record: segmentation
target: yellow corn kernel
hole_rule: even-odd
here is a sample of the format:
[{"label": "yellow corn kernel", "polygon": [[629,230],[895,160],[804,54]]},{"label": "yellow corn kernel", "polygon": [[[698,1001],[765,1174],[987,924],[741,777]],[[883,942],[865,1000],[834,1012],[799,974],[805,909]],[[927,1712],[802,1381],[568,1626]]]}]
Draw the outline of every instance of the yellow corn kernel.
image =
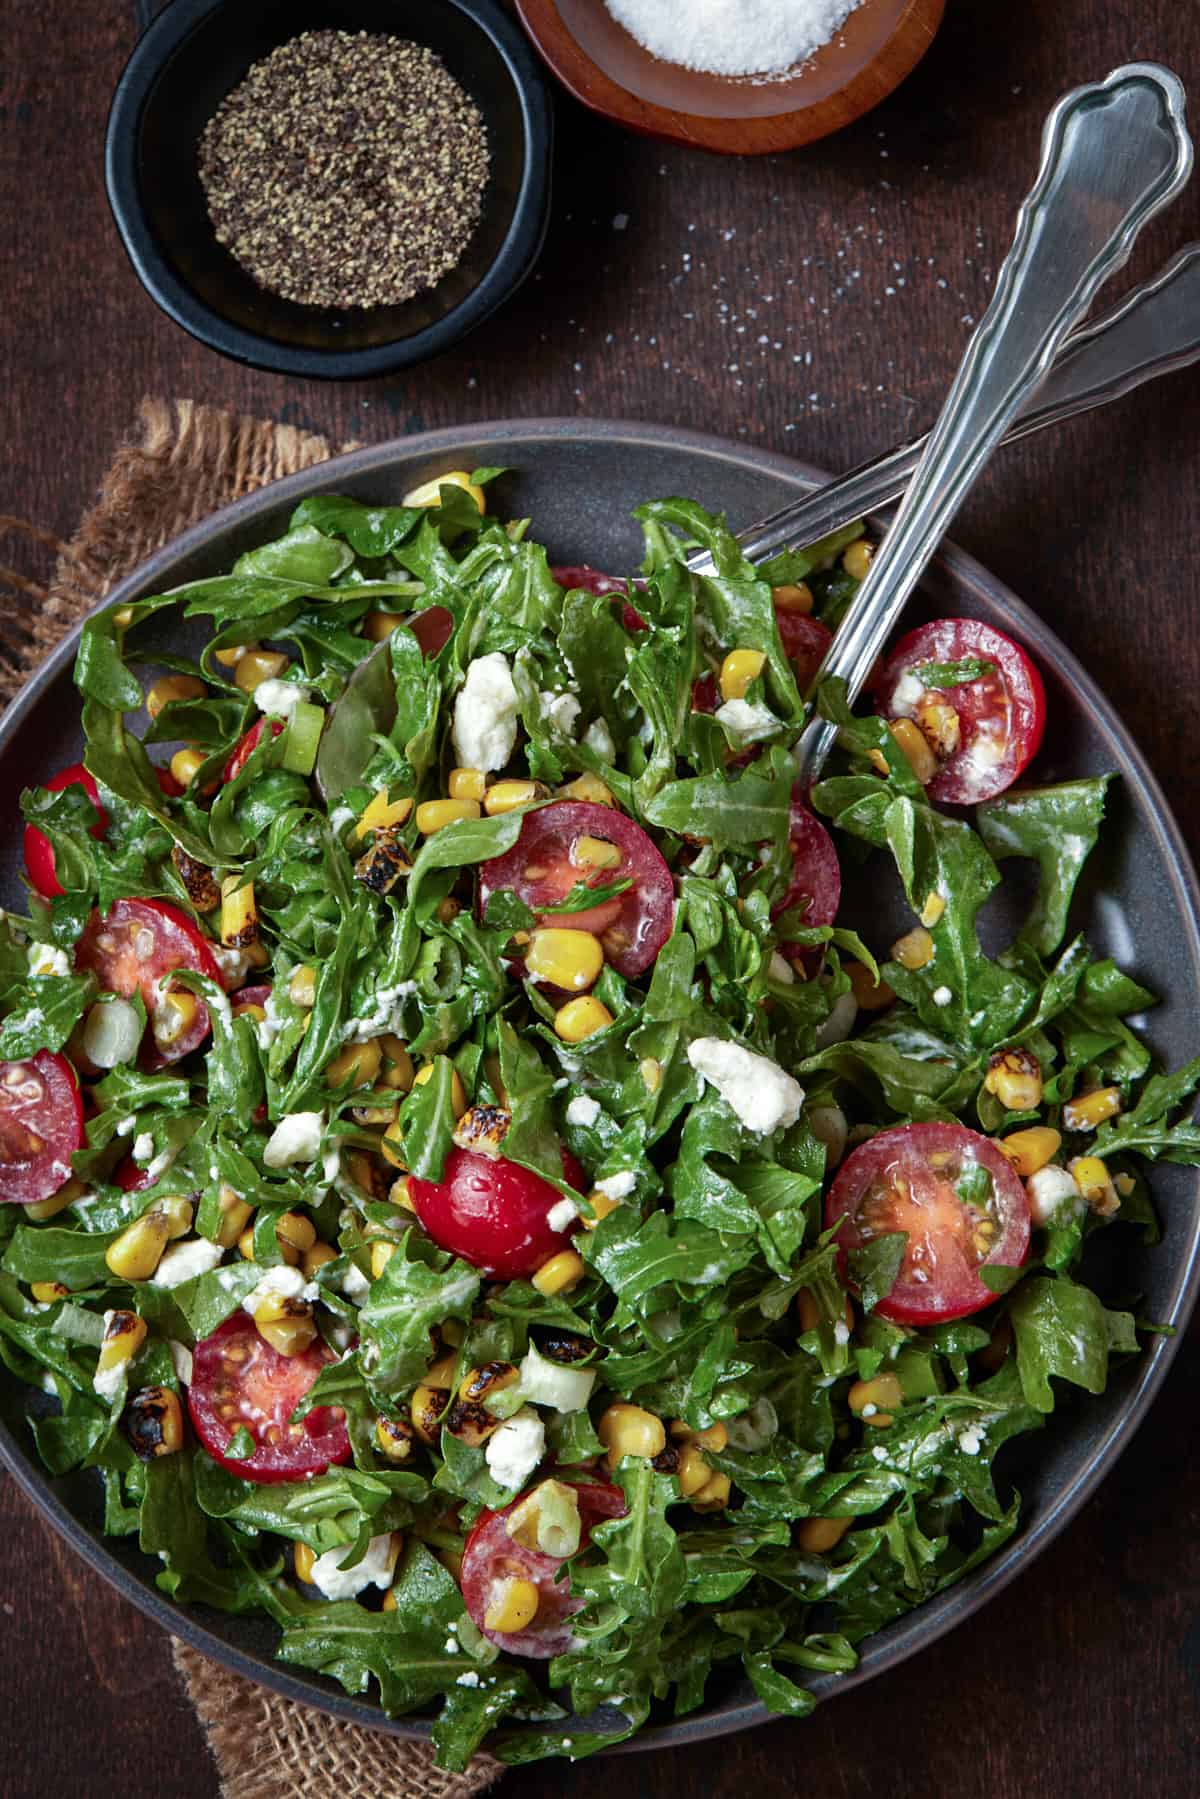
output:
[{"label": "yellow corn kernel", "polygon": [[909,971],[916,971],[928,965],[934,958],[934,944],[930,933],[922,926],[916,926],[892,945],[891,953],[894,960]]},{"label": "yellow corn kernel", "polygon": [[191,1201],[181,1196],[166,1196],[157,1201],[152,1210],[166,1220],[169,1241],[179,1240],[191,1230],[194,1213],[194,1207]]},{"label": "yellow corn kernel", "polygon": [[811,614],[814,603],[813,593],[807,583],[802,581],[794,584],[789,583],[774,587],[772,591],[773,601],[777,609],[787,612]]},{"label": "yellow corn kernel", "polygon": [[54,1194],[42,1201],[22,1207],[22,1216],[37,1222],[42,1222],[56,1216],[82,1196],[85,1190],[82,1183],[72,1177]]},{"label": "yellow corn kernel", "polygon": [[401,1463],[410,1459],[413,1451],[414,1432],[412,1427],[406,1420],[378,1415],[374,1433],[376,1450],[388,1460],[395,1463]]},{"label": "yellow corn kernel", "polygon": [[595,1190],[588,1195],[588,1203],[592,1209],[595,1217],[584,1217],[582,1221],[585,1229],[593,1230],[599,1222],[617,1208],[622,1202],[613,1198],[599,1190]]},{"label": "yellow corn kernel", "polygon": [[797,1545],[808,1553],[826,1554],[839,1543],[854,1521],[852,1517],[840,1518],[812,1517],[803,1521],[797,1526],[795,1534]]},{"label": "yellow corn kernel", "polygon": [[497,782],[488,789],[483,800],[483,809],[489,817],[505,814],[548,796],[548,789],[543,783],[530,779],[508,779]]},{"label": "yellow corn kernel", "polygon": [[160,1048],[166,1048],[177,1042],[191,1027],[197,1014],[199,1002],[192,993],[181,990],[169,992],[162,996],[152,1014],[153,1035]]},{"label": "yellow corn kernel", "polygon": [[487,790],[487,774],[482,770],[464,767],[457,767],[451,771],[448,782],[448,792],[450,798],[483,801]]},{"label": "yellow corn kernel", "polygon": [[724,657],[719,674],[719,685],[722,697],[726,702],[744,698],[754,680],[758,678],[767,662],[764,652],[751,649],[739,648],[731,651]]},{"label": "yellow corn kernel", "polygon": [[538,1604],[538,1589],[533,1582],[521,1578],[505,1577],[492,1582],[484,1620],[486,1630],[510,1634],[522,1631],[531,1624],[536,1615]]},{"label": "yellow corn kernel", "polygon": [[533,1286],[546,1297],[572,1290],[586,1274],[586,1266],[579,1255],[573,1250],[565,1250],[552,1257],[537,1270],[532,1277]]},{"label": "yellow corn kernel", "polygon": [[394,1613],[398,1608],[398,1604],[394,1588],[389,1588],[384,1596],[381,1607],[381,1611]]},{"label": "yellow corn kernel", "polygon": [[604,1412],[597,1426],[597,1434],[607,1453],[606,1458],[610,1471],[614,1470],[625,1455],[652,1459],[661,1454],[667,1444],[666,1430],[660,1418],[642,1408],[627,1402],[615,1402]]},{"label": "yellow corn kernel", "polygon": [[266,680],[280,678],[289,666],[289,658],[281,652],[253,649],[246,652],[237,663],[234,677],[236,685],[245,693],[251,694]]},{"label": "yellow corn kernel", "polygon": [[147,1280],[154,1274],[169,1239],[169,1224],[166,1217],[153,1210],[132,1221],[109,1246],[105,1254],[106,1265],[117,1278],[132,1282]]},{"label": "yellow corn kernel", "polygon": [[356,1122],[368,1128],[381,1128],[389,1126],[394,1123],[398,1115],[398,1104],[393,1092],[385,1088],[374,1091],[371,1096],[371,1103],[364,1105],[355,1105],[351,1107],[351,1114]]},{"label": "yellow corn kernel", "polygon": [[300,1008],[308,1009],[314,1005],[317,975],[315,968],[309,965],[300,965],[292,971],[288,984],[288,995],[293,1004]]},{"label": "yellow corn kernel", "polygon": [[349,1042],[325,1067],[325,1079],[330,1086],[341,1086],[350,1080],[355,1088],[373,1084],[381,1069],[383,1057],[381,1046],[377,1038],[363,1042]]},{"label": "yellow corn kernel", "polygon": [[1068,1165],[1068,1170],[1074,1179],[1088,1207],[1099,1216],[1109,1217],[1119,1209],[1120,1200],[1104,1161],[1097,1156],[1084,1156],[1072,1160]]},{"label": "yellow corn kernel", "polygon": [[415,1214],[415,1205],[412,1198],[408,1179],[403,1175],[392,1183],[388,1195],[389,1203],[399,1210],[404,1210]]},{"label": "yellow corn kernel", "polygon": [[683,1420],[677,1419],[672,1421],[670,1428],[670,1435],[673,1441],[692,1444],[701,1449],[719,1453],[728,1446],[728,1434],[726,1425],[720,1420],[703,1429],[696,1431]]},{"label": "yellow corn kernel", "polygon": [[405,622],[405,615],[379,610],[368,612],[363,623],[363,634],[369,641],[380,642],[391,636],[398,626]]},{"label": "yellow corn kernel", "polygon": [[1031,1052],[1023,1048],[1012,1048],[991,1054],[984,1082],[985,1089],[997,1097],[1008,1111],[1035,1111],[1042,1103],[1044,1087],[1040,1063]]},{"label": "yellow corn kernel", "polygon": [[223,880],[220,922],[221,943],[228,948],[241,948],[258,936],[258,918],[253,881],[242,883],[237,875]]},{"label": "yellow corn kernel", "polygon": [[697,1447],[687,1442],[679,1450],[675,1472],[682,1497],[691,1497],[699,1493],[711,1477],[713,1471]]},{"label": "yellow corn kernel", "polygon": [[126,1434],[135,1452],[142,1460],[147,1461],[178,1452],[183,1447],[184,1435],[181,1406],[177,1395],[171,1389],[155,1386],[144,1389],[136,1395],[127,1408],[123,1421]]},{"label": "yellow corn kernel", "polygon": [[615,807],[616,801],[610,789],[599,777],[586,770],[570,782],[558,789],[559,796]]},{"label": "yellow corn kernel", "polygon": [[928,895],[920,915],[920,923],[924,926],[931,929],[939,922],[946,909],[946,902],[939,892],[931,891]]},{"label": "yellow corn kernel", "polygon": [[380,1084],[394,1091],[410,1091],[415,1081],[412,1060],[406,1045],[396,1035],[388,1034],[379,1038],[384,1064],[378,1078]]},{"label": "yellow corn kernel", "polygon": [[906,718],[888,721],[888,727],[908,762],[916,779],[924,786],[932,780],[938,769],[937,758],[929,742],[916,723]]},{"label": "yellow corn kernel", "polygon": [[310,1306],[303,1301],[289,1296],[272,1294],[260,1302],[254,1313],[254,1323],[260,1335],[281,1355],[290,1357],[302,1354],[311,1346],[317,1335],[317,1328]]},{"label": "yellow corn kernel", "polygon": [[254,1242],[254,1232],[252,1227],[247,1227],[237,1239],[237,1245],[239,1253],[244,1259],[252,1261],[255,1259]]},{"label": "yellow corn kernel", "polygon": [[460,1382],[458,1391],[460,1399],[469,1404],[482,1404],[490,1397],[516,1384],[520,1377],[517,1367],[505,1361],[495,1360],[469,1370]]},{"label": "yellow corn kernel", "polygon": [[286,1211],[277,1218],[275,1228],[276,1236],[281,1252],[290,1247],[297,1251],[297,1259],[313,1247],[316,1241],[316,1230],[312,1220],[303,1214],[293,1211]]},{"label": "yellow corn kernel", "polygon": [[1059,1131],[1047,1126],[1034,1126],[1011,1133],[997,1145],[1012,1163],[1017,1173],[1023,1178],[1029,1178],[1051,1162],[1061,1147],[1062,1139]]},{"label": "yellow corn kernel", "polygon": [[115,1310],[107,1315],[97,1366],[98,1372],[104,1372],[131,1362],[147,1336],[147,1323],[130,1310]]},{"label": "yellow corn kernel", "polygon": [[485,514],[486,502],[483,488],[472,482],[469,474],[462,470],[453,470],[421,484],[404,496],[403,505],[411,507],[437,507],[440,503],[440,487],[448,484],[460,487],[470,495],[480,513]]},{"label": "yellow corn kernel", "polygon": [[[54,1281],[37,1281],[32,1283],[30,1289],[33,1299],[41,1304],[51,1304],[68,1296],[70,1289],[60,1282]],[[133,1314],[121,1314],[126,1317]]]},{"label": "yellow corn kernel", "polygon": [[916,708],[916,723],[925,740],[939,760],[948,760],[958,751],[961,741],[961,721],[954,707],[945,701],[927,695],[921,699]]},{"label": "yellow corn kernel", "polygon": [[355,830],[356,837],[362,841],[373,831],[397,828],[405,823],[412,812],[414,802],[412,796],[405,796],[389,802],[387,788],[380,788],[360,814]]},{"label": "yellow corn kernel", "polygon": [[864,539],[860,539],[847,547],[841,558],[843,570],[854,579],[859,581],[864,580],[869,569],[873,554],[872,546]]},{"label": "yellow corn kernel", "polygon": [[251,651],[257,651],[261,646],[257,643],[242,643],[229,645],[213,652],[214,659],[220,666],[230,669],[236,668],[237,664],[245,654]]},{"label": "yellow corn kernel", "polygon": [[710,1473],[709,1480],[690,1498],[693,1510],[713,1511],[725,1509],[728,1505],[731,1491],[731,1481],[729,1476],[718,1472]]},{"label": "yellow corn kernel", "polygon": [[525,971],[534,978],[569,992],[581,992],[592,986],[604,969],[604,953],[599,939],[588,931],[562,928],[540,928],[533,931],[525,956]]},{"label": "yellow corn kernel", "polygon": [[314,1278],[320,1268],[337,1259],[339,1251],[330,1243],[318,1239],[302,1256],[302,1266],[305,1276],[310,1279]]},{"label": "yellow corn kernel", "polygon": [[192,782],[207,758],[204,752],[193,746],[178,751],[171,757],[169,766],[171,775],[180,786],[187,788]]},{"label": "yellow corn kernel", "polygon": [[416,808],[416,822],[418,831],[425,836],[434,834],[450,824],[463,820],[476,820],[482,815],[479,802],[471,800],[442,799],[424,802]]},{"label": "yellow corn kernel", "polygon": [[[457,1121],[467,1109],[467,1100],[464,1086],[458,1071],[454,1070],[452,1076],[452,1107]],[[413,1086],[425,1085],[433,1076],[434,1064],[430,1063],[423,1066],[414,1076]]]},{"label": "yellow corn kernel", "polygon": [[566,1002],[556,1013],[554,1020],[554,1032],[563,1042],[578,1043],[607,1028],[613,1023],[613,1015],[605,1005],[590,994]]},{"label": "yellow corn kernel", "polygon": [[895,1421],[891,1411],[903,1405],[903,1391],[899,1380],[894,1374],[884,1373],[867,1380],[859,1380],[853,1383],[847,1395],[848,1408],[865,1423],[876,1428],[887,1428]]},{"label": "yellow corn kernel", "polygon": [[427,1445],[434,1446],[439,1438],[442,1416],[449,1404],[457,1358],[451,1355],[443,1358],[428,1370],[423,1380],[414,1391],[410,1404],[412,1426],[416,1435]]},{"label": "yellow corn kernel", "polygon": [[313,1569],[317,1558],[315,1552],[306,1544],[296,1541],[293,1546],[293,1565],[296,1578],[304,1584],[313,1585]]},{"label": "yellow corn kernel", "polygon": [[220,1218],[215,1240],[220,1247],[227,1249],[232,1248],[246,1229],[255,1209],[242,1199],[235,1189],[223,1184],[219,1189],[218,1202]]},{"label": "yellow corn kernel", "polygon": [[1063,1122],[1069,1131],[1094,1130],[1102,1123],[1118,1114],[1121,1109],[1121,1097],[1118,1088],[1110,1086],[1098,1089],[1073,1099],[1066,1104],[1063,1111]]},{"label": "yellow corn kernel", "polygon": [[850,962],[845,970],[850,982],[850,988],[859,1010],[869,1012],[882,1010],[894,1003],[896,996],[888,984],[881,979],[877,983],[867,965],[857,962]]},{"label": "yellow corn kernel", "polygon": [[616,868],[621,865],[623,858],[622,852],[618,846],[608,840],[585,833],[575,840],[571,848],[570,859],[574,866],[590,871]]},{"label": "yellow corn kernel", "polygon": [[396,1251],[397,1246],[392,1240],[378,1239],[371,1243],[370,1254],[370,1266],[372,1279],[377,1279],[383,1274],[384,1270]]},{"label": "yellow corn kernel", "polygon": [[404,1138],[397,1109],[396,1117],[385,1131],[379,1145],[380,1151],[385,1160],[391,1167],[407,1173],[408,1165],[405,1154]]},{"label": "yellow corn kernel", "polygon": [[151,718],[155,720],[167,704],[205,698],[207,691],[205,683],[197,677],[182,675],[174,675],[161,678],[151,686],[146,696],[145,707]]},{"label": "yellow corn kernel", "polygon": [[265,1007],[255,1002],[241,1002],[232,1005],[231,1009],[233,1018],[248,1018],[257,1023],[265,1021],[267,1016]]},{"label": "yellow corn kernel", "polygon": [[648,1057],[641,1060],[639,1064],[639,1070],[643,1083],[650,1094],[656,1093],[661,1086],[663,1075],[663,1068],[661,1063],[654,1058]]}]

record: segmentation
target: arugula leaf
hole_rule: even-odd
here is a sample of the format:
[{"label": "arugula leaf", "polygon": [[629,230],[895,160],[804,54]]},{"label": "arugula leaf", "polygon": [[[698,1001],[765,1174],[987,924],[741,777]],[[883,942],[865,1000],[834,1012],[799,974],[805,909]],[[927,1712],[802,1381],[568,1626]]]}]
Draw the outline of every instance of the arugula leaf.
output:
[{"label": "arugula leaf", "polygon": [[947,689],[974,682],[995,671],[995,666],[993,662],[976,658],[963,658],[942,662],[933,661],[913,666],[910,671],[926,688]]},{"label": "arugula leaf", "polygon": [[1025,856],[1038,862],[1040,877],[1038,896],[1021,930],[1021,938],[1043,958],[1052,955],[1064,938],[1071,900],[1083,866],[1097,842],[1111,775],[1034,789],[1016,789],[978,806],[976,814],[977,828],[993,858]]},{"label": "arugula leaf", "polygon": [[0,998],[0,1009],[4,1014],[0,1029],[0,1060],[27,1060],[41,1050],[58,1051],[67,1040],[96,991],[95,979],[90,973],[75,975],[31,976],[9,988]]},{"label": "arugula leaf", "polygon": [[361,1363],[372,1385],[389,1395],[413,1387],[429,1363],[430,1328],[450,1318],[468,1319],[481,1286],[478,1272],[449,1255],[442,1254],[410,1230],[405,1232],[360,1309],[359,1320],[362,1336]]},{"label": "arugula leaf", "polygon": [[1018,1285],[1008,1303],[1008,1316],[1014,1332],[1021,1385],[1028,1404],[1040,1413],[1052,1412],[1055,1402],[1050,1376],[1057,1376],[1098,1395],[1105,1390],[1110,1354],[1136,1352],[1138,1346],[1132,1315],[1107,1309],[1093,1291],[1060,1274],[1054,1277],[1032,1275]]}]

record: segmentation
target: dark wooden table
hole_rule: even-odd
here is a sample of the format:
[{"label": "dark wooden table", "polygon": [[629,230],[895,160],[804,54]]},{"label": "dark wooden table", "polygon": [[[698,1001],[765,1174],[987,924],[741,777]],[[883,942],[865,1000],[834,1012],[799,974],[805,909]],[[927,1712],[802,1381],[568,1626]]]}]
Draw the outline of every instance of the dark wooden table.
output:
[{"label": "dark wooden table", "polygon": [[[223,362],[168,323],[142,293],[115,238],[101,184],[106,103],[134,37],[132,0],[49,1],[9,10],[0,73],[0,321],[5,421],[0,447],[0,507],[69,536],[143,393],[189,396],[368,442],[462,421],[555,414],[671,421],[805,456],[832,469],[850,465],[928,422],[985,298],[1035,161],[1042,116],[1061,90],[1127,59],[1160,58],[1200,90],[1200,9],[1174,1],[950,0],[945,28],[923,67],[881,109],[839,138],[796,155],[739,163],[634,139],[560,104],[559,197],[537,278],[463,347],[428,367],[367,385],[293,383]],[[983,1614],[878,1684],[824,1706],[814,1719],[655,1758],[519,1772],[507,1784],[527,1794],[600,1799],[614,1783],[651,1796],[805,1792],[836,1795],[1186,1794],[1200,1789],[1200,1601],[1196,1579],[1200,1477],[1193,1446],[1200,1359],[1194,1335],[1136,1445],[1062,1542]],[[1200,375],[1192,373],[1002,456],[961,517],[954,534],[1055,623],[1133,725],[1199,852],[1200,763],[1190,743],[1200,644],[1194,620],[1200,528]],[[61,1793],[206,1799],[218,1791],[214,1770],[172,1670],[165,1638],[63,1549],[7,1479],[0,1488],[0,1790],[16,1799]],[[1143,276],[1200,227],[1196,189],[1150,232],[1133,270]]]}]

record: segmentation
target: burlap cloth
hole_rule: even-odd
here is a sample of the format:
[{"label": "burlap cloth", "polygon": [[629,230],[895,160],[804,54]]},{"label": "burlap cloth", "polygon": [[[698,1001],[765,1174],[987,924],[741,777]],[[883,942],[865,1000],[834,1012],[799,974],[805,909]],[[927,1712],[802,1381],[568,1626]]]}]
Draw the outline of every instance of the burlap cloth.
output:
[{"label": "burlap cloth", "polygon": [[[186,401],[146,400],[132,437],[119,448],[92,507],[69,544],[12,517],[0,515],[0,533],[23,568],[0,562],[0,702],[13,697],[38,663],[111,586],[167,541],[227,502],[330,456],[327,439],[286,426],[235,416]],[[338,1721],[235,1676],[173,1639],[174,1661],[207,1735],[226,1799],[443,1799],[463,1799],[492,1785],[504,1770],[492,1758],[477,1757],[465,1775],[438,1771],[427,1746]],[[48,581],[37,574],[37,559],[54,563]]]}]

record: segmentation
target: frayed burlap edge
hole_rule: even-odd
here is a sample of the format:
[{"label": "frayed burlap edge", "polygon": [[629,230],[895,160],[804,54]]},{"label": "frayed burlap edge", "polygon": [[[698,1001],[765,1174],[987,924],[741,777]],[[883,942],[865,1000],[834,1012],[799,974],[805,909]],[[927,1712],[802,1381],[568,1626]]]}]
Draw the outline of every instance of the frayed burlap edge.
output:
[{"label": "frayed burlap edge", "polygon": [[[137,424],[102,480],[99,496],[69,544],[21,520],[0,514],[0,541],[16,540],[15,555],[49,570],[33,574],[0,561],[0,705],[14,696],[41,661],[123,576],[188,527],[240,496],[329,457],[332,446],[318,435],[180,400],[145,399]],[[491,1785],[503,1770],[493,1759],[478,1756],[464,1775],[436,1770],[429,1746],[341,1722],[310,1708],[296,1705],[219,1667],[173,1638],[174,1659],[207,1736],[226,1799],[465,1799]]]}]

